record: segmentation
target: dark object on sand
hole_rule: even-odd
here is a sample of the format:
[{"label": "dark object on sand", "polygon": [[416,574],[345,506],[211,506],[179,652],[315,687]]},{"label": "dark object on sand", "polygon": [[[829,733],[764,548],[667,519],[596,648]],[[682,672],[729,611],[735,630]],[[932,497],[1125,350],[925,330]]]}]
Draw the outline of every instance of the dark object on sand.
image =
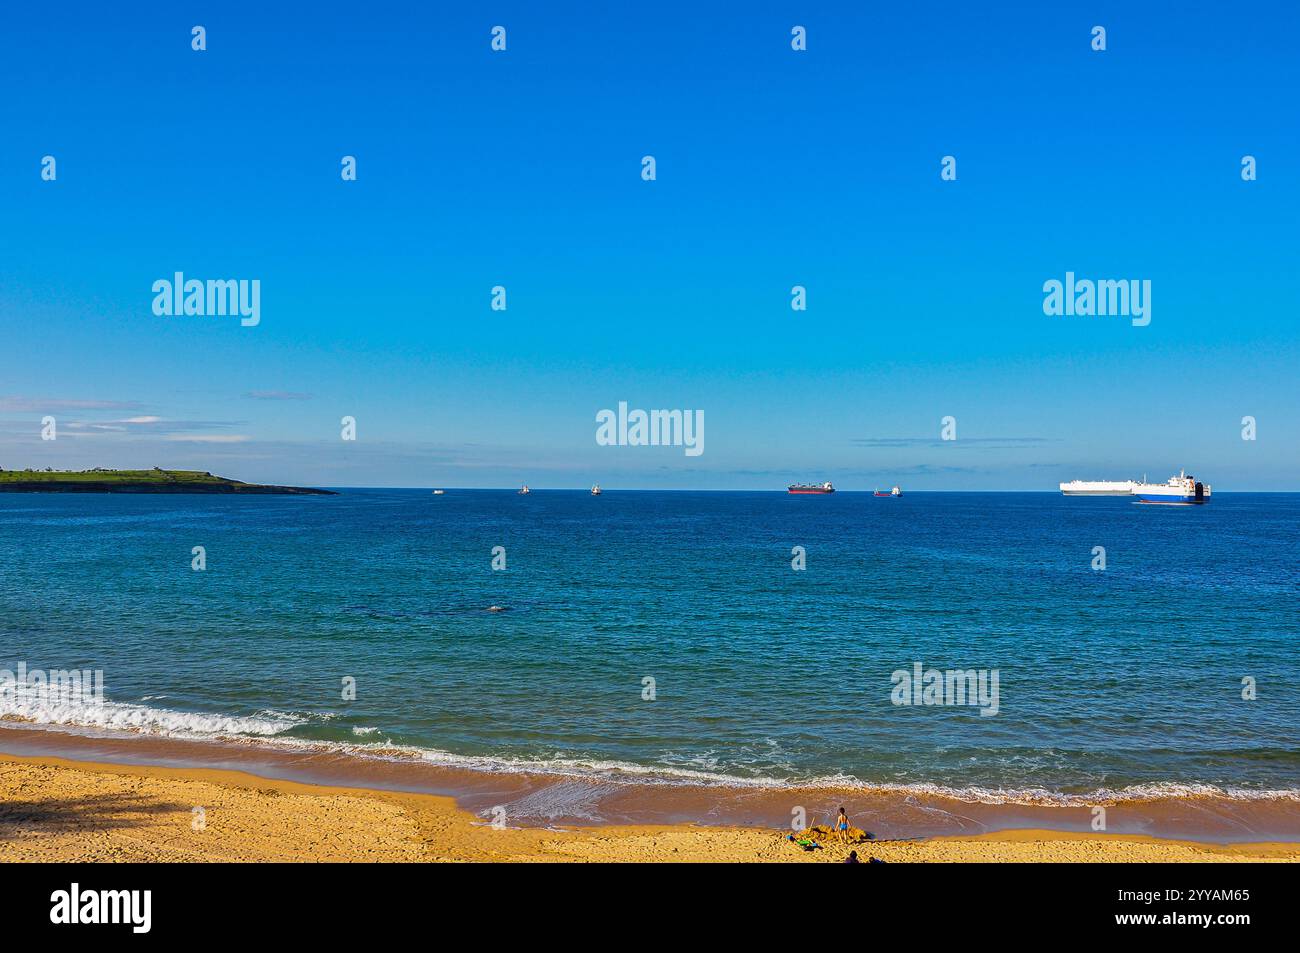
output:
[{"label": "dark object on sand", "polygon": [[822,849],[822,845],[813,837],[806,837],[796,838],[795,833],[788,833],[785,839],[800,847],[806,852],[815,850]]}]

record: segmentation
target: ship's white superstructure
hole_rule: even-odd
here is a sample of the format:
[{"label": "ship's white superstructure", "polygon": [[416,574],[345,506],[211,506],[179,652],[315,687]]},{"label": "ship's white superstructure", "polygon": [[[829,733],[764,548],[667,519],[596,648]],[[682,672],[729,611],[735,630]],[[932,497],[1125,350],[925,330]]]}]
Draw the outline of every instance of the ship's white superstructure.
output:
[{"label": "ship's white superstructure", "polygon": [[1211,496],[1211,486],[1196,481],[1194,477],[1187,475],[1181,470],[1179,475],[1170,478],[1165,484],[1151,484],[1144,482],[1135,485],[1131,493],[1144,503],[1189,504],[1204,504]]},{"label": "ship's white superstructure", "polygon": [[1068,482],[1058,484],[1063,495],[1092,496],[1131,496],[1136,485],[1136,481],[1092,481],[1075,480]]}]

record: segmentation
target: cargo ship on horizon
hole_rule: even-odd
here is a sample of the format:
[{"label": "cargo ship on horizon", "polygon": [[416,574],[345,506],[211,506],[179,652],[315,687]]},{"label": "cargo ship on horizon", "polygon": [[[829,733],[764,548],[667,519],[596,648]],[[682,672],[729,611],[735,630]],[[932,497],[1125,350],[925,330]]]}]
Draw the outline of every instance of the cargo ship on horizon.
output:
[{"label": "cargo ship on horizon", "polygon": [[1074,480],[1067,483],[1063,482],[1059,484],[1061,494],[1068,496],[1130,496],[1137,483],[1131,480],[1119,481],[1092,481]]},{"label": "cargo ship on horizon", "polygon": [[1170,478],[1165,484],[1149,484],[1144,481],[1134,486],[1132,494],[1139,498],[1136,502],[1148,504],[1187,505],[1203,504],[1209,500],[1212,494],[1211,486],[1197,481],[1180,470],[1179,474]]},{"label": "cargo ship on horizon", "polygon": [[829,494],[835,492],[834,488],[830,481],[819,484],[791,484],[788,488],[788,493],[793,494]]},{"label": "cargo ship on horizon", "polygon": [[1158,504],[1202,504],[1208,501],[1213,493],[1210,485],[1197,482],[1194,478],[1182,472],[1161,484],[1148,483],[1145,474],[1141,481],[1085,481],[1077,480],[1059,483],[1061,494],[1068,496],[1113,496],[1138,497],[1134,502]]}]

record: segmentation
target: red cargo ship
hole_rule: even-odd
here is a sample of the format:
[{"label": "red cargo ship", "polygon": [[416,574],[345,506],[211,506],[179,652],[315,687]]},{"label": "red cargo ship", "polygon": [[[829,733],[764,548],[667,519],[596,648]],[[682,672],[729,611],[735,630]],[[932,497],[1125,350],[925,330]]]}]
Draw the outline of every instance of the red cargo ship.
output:
[{"label": "red cargo ship", "polygon": [[828,481],[821,484],[793,484],[788,487],[789,494],[827,494],[835,492],[831,483]]}]

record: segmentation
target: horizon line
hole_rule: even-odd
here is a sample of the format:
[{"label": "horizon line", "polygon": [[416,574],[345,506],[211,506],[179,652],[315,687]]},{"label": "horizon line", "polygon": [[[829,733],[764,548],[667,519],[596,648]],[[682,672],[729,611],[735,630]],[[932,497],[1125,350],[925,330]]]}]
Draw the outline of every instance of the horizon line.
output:
[{"label": "horizon line", "polygon": [[[318,488],[336,490],[396,490],[431,491],[437,489],[447,490],[518,493],[520,488],[516,486],[492,487],[458,487],[447,485],[407,486],[392,486],[332,485],[320,484]],[[788,493],[788,490],[761,488],[714,488],[626,487],[611,489],[602,486],[602,494],[614,492],[687,492],[744,493]],[[1058,490],[1042,489],[1010,490],[992,490],[930,489],[905,491],[903,495],[938,493],[1043,493],[1065,496]],[[575,492],[590,493],[590,487],[536,487],[529,485],[530,494],[536,492]],[[1244,490],[1214,491],[1237,494],[1300,493],[1300,489],[1286,490]],[[836,489],[834,493],[874,493],[874,489]]]}]

